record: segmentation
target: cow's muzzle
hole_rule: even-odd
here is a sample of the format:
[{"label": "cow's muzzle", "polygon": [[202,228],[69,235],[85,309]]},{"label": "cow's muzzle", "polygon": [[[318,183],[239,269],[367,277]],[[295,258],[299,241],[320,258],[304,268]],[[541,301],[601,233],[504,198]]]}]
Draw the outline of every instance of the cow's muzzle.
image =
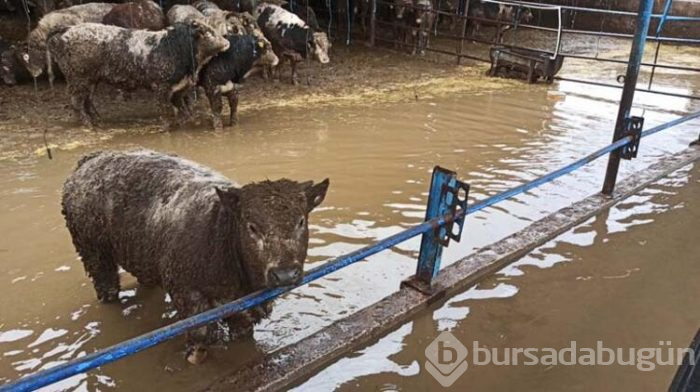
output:
[{"label": "cow's muzzle", "polygon": [[300,283],[302,276],[302,268],[299,266],[282,266],[273,268],[268,271],[268,281],[270,286],[275,287],[291,285]]}]

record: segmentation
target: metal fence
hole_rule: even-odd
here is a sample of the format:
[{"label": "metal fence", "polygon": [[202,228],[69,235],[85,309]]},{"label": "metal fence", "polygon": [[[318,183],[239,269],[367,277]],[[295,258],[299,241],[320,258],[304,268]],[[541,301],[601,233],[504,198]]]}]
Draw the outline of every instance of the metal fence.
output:
[{"label": "metal fence", "polygon": [[[641,0],[638,25],[628,67],[618,118],[612,143],[574,162],[546,175],[471,205],[467,205],[469,186],[457,179],[456,173],[440,168],[434,169],[429,196],[426,217],[424,222],[373,244],[332,260],[321,266],[308,271],[299,285],[304,285],[419,235],[423,235],[416,274],[407,284],[419,290],[429,289],[432,279],[439,274],[442,248],[447,245],[450,239],[459,240],[464,221],[467,216],[568,174],[601,157],[610,156],[603,192],[608,195],[613,192],[620,160],[635,158],[640,139],[700,117],[700,111],[643,131],[643,121],[630,115],[635,86],[650,20],[653,0]],[[0,391],[29,391],[42,387],[134,354],[182,334],[189,330],[203,326],[244,310],[250,309],[280,296],[299,286],[291,286],[258,291],[229,303],[82,357],[1,386]]]},{"label": "metal fence", "polygon": [[[481,2],[504,5],[519,10],[527,9],[549,14],[556,19],[556,27],[547,27],[542,24],[521,23],[516,20],[492,19],[475,16],[469,13],[470,7],[480,0],[459,0],[456,9],[451,12],[441,10],[439,4],[447,0],[433,0],[437,7],[431,11],[435,19],[435,25],[431,28],[432,44],[427,46],[426,51],[453,57],[458,65],[464,58],[484,62],[490,62],[489,58],[476,55],[466,50],[466,44],[472,43],[488,45],[498,45],[510,48],[532,50],[589,62],[600,62],[616,64],[627,64],[625,60],[611,58],[562,50],[562,41],[576,36],[585,36],[630,39],[634,38],[634,34],[607,32],[602,28],[598,31],[567,28],[566,17],[581,13],[601,15],[601,18],[635,16],[635,12],[538,3],[529,1],[509,0],[481,0]],[[369,23],[366,36],[360,37],[352,32],[354,15],[343,15],[344,23],[336,24],[336,32],[344,37],[345,41],[349,43],[353,37],[366,40],[372,46],[378,43],[405,49],[410,45],[397,38],[396,32],[409,29],[403,22],[399,23],[390,16],[379,12],[395,5],[395,0],[355,0],[359,1],[369,1]],[[642,67],[651,68],[651,75],[647,87],[636,89],[639,91],[699,100],[700,96],[667,92],[652,88],[656,69],[669,69],[690,72],[700,72],[699,67],[677,65],[659,62],[659,52],[662,44],[683,45],[700,45],[700,38],[682,38],[662,36],[663,28],[667,23],[690,21],[700,23],[700,17],[673,15],[668,14],[672,2],[668,1],[663,14],[651,14],[651,19],[659,19],[656,32],[646,35],[646,40],[654,42],[656,46],[653,62],[643,62]],[[532,30],[557,36],[550,48],[535,48],[519,43],[505,44],[501,42],[504,28],[509,28],[516,38],[519,31]],[[615,88],[622,88],[619,84],[573,78],[556,78],[561,80]],[[490,39],[475,32],[470,28],[476,24],[486,24],[495,27],[495,32]],[[457,29],[445,29],[440,26],[440,22],[448,19],[456,21]],[[346,10],[351,7],[350,0],[338,0],[346,3]],[[326,2],[328,6],[332,7],[332,2]],[[333,10],[326,10],[329,14],[333,14]],[[309,0],[290,0],[299,2]]]}]

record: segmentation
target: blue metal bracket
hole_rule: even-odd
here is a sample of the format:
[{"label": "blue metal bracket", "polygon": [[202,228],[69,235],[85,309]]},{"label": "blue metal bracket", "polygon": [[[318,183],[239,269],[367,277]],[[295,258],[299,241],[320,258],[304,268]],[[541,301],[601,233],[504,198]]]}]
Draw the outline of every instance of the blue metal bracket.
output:
[{"label": "blue metal bracket", "polygon": [[[423,233],[416,275],[408,280],[403,282],[402,286],[407,285],[423,292],[430,292],[430,287],[432,280],[439,272],[443,247],[447,247],[450,240],[460,241],[467,208],[467,201],[469,189],[469,185],[458,180],[455,172],[436,166],[433,171],[426,213],[426,221],[442,217],[445,223],[444,225],[435,224],[433,230]],[[464,212],[455,217],[458,206]]]},{"label": "blue metal bracket", "polygon": [[620,158],[630,160],[637,157],[638,150],[644,122],[644,117],[632,116],[625,119],[625,129],[622,137],[632,136],[632,141],[621,148]]}]

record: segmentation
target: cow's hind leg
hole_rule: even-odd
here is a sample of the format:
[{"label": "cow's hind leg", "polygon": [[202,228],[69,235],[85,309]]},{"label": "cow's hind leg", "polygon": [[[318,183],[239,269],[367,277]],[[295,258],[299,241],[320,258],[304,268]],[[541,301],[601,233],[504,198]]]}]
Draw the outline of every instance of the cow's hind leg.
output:
[{"label": "cow's hind leg", "polygon": [[69,91],[71,98],[71,104],[77,118],[87,127],[93,127],[93,120],[87,108],[88,108],[90,96],[90,92],[92,88],[89,84],[83,83],[71,83],[69,86]]},{"label": "cow's hind leg", "polygon": [[89,94],[85,102],[85,110],[89,115],[92,118],[98,122],[100,121],[100,116],[94,104],[94,99],[93,101],[95,91],[97,87],[97,84],[95,84],[90,87]]},{"label": "cow's hind leg", "polygon": [[238,123],[238,117],[237,110],[239,99],[239,93],[238,89],[234,87],[232,91],[227,94],[227,96],[230,108],[230,125],[234,125]]},{"label": "cow's hind leg", "polygon": [[113,261],[110,255],[98,250],[88,249],[81,248],[79,252],[81,256],[85,270],[92,280],[94,288],[96,292],[98,300],[105,303],[114,302],[118,301],[118,295],[120,290],[120,286],[118,270],[118,266]]},{"label": "cow's hind leg", "polygon": [[160,88],[156,91],[159,109],[161,116],[161,121],[165,130],[170,130],[176,128],[180,123],[180,118],[177,114],[177,108],[173,102],[173,97],[184,92],[178,90],[174,91],[166,86]]},{"label": "cow's hind leg", "polygon": [[298,61],[295,60],[297,59],[291,58],[290,57],[291,75],[291,83],[295,86],[299,84],[298,77],[297,69]]},{"label": "cow's hind leg", "polygon": [[221,93],[218,89],[218,87],[212,87],[207,89],[206,93],[209,103],[212,115],[213,128],[216,130],[219,130],[223,128],[221,117],[221,113],[223,108]]}]

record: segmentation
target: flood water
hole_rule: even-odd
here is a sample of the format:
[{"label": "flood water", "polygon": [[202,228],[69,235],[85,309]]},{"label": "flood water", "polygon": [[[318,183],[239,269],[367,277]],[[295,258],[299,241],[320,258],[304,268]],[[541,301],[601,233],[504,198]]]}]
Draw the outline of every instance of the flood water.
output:
[{"label": "flood water", "polygon": [[[121,304],[99,304],[74,250],[60,213],[60,186],[81,155],[96,150],[140,147],[175,153],[199,162],[241,183],[286,177],[298,180],[331,178],[330,191],[322,206],[310,218],[311,241],[307,269],[359,248],[422,221],[431,171],[435,164],[457,171],[460,177],[471,184],[471,198],[479,200],[537,177],[610,142],[620,91],[563,82],[552,85],[527,86],[516,82],[497,83],[479,76],[468,89],[422,95],[416,99],[255,108],[253,102],[242,115],[241,125],[221,132],[204,131],[200,126],[164,134],[164,132],[96,132],[65,128],[72,139],[53,151],[52,161],[42,153],[16,154],[23,142],[15,136],[4,146],[0,160],[0,383],[41,370],[173,322],[175,315],[161,289],[143,289],[127,273],[122,275]],[[182,354],[183,342],[180,338],[48,388],[48,390],[132,390],[145,387],[183,392],[207,386],[213,378],[231,371],[237,364],[296,341],[398,289],[400,281],[412,274],[420,241],[417,238],[302,288],[295,290],[278,301],[271,317],[256,327],[255,340],[214,349],[211,359],[199,367],[188,366]],[[456,316],[446,315],[450,327],[471,335],[490,326],[517,331],[539,308],[549,311],[566,305],[571,307],[556,323],[592,322],[570,317],[576,308],[599,305],[601,289],[613,297],[618,289],[634,297],[625,280],[591,279],[571,284],[575,299],[556,294],[570,289],[563,286],[561,275],[595,276],[592,272],[572,272],[565,267],[573,263],[558,263],[574,256],[573,246],[582,247],[577,265],[606,262],[611,247],[597,237],[628,238],[638,226],[670,238],[654,238],[656,248],[668,250],[667,263],[675,262],[675,243],[669,239],[697,228],[697,214],[689,231],[687,225],[656,226],[654,223],[697,194],[697,172],[689,169],[679,172],[608,218],[620,221],[617,225],[600,218],[534,253],[521,263],[542,266],[565,264],[542,272],[539,268],[516,267],[478,288],[493,291],[482,296],[509,296],[509,301],[528,304],[516,312],[514,302],[506,306],[494,300],[493,310],[480,301],[482,314],[466,318],[474,292],[457,301]],[[463,240],[446,251],[444,262],[447,264],[601,188],[605,161],[603,159],[569,176],[478,213],[467,220]],[[334,379],[333,367],[319,376],[332,384],[314,384],[310,379],[306,389],[325,389],[385,386],[386,380],[364,375],[391,372],[390,388],[411,390],[417,371],[412,361],[419,360],[423,341],[405,342],[412,332],[427,338],[443,327],[430,314],[391,335],[391,349],[379,349],[379,364],[407,346],[405,359],[389,368],[375,367],[373,362],[359,364],[351,379]],[[643,141],[639,159],[622,163],[621,178],[685,147],[697,136],[697,120]],[[700,104],[683,99],[639,94],[634,114],[644,113],[647,128],[700,108]],[[685,94],[700,92],[700,78],[687,73],[667,72],[658,77],[667,88]],[[517,339],[552,336],[556,328],[517,333]],[[602,311],[596,315],[595,323],[630,327]],[[512,292],[529,285],[535,286],[527,299]],[[655,321],[634,325],[646,332],[657,328]],[[598,274],[613,275],[626,273],[619,269]],[[585,68],[570,68],[579,77]],[[599,69],[586,69],[592,78]],[[682,193],[694,185],[695,193]]]},{"label": "flood water", "polygon": [[[443,390],[442,386],[425,370],[425,348],[444,331],[451,331],[469,351],[467,357],[468,367],[449,390],[528,391],[667,391],[679,362],[670,365],[668,348],[687,348],[700,324],[700,316],[695,311],[700,293],[696,280],[700,270],[695,242],[700,213],[700,165],[680,170],[620,204],[559,237],[474,287],[425,312],[421,316],[391,332],[376,343],[357,351],[338,361],[298,387],[299,391],[359,390],[414,391]],[[523,364],[530,359],[520,353],[515,366],[513,348],[535,348],[541,358],[546,347],[561,350],[570,347],[573,340],[577,349],[603,347],[622,352],[625,365],[615,363],[608,365]],[[652,359],[640,371],[628,352],[643,348],[660,349],[662,365]],[[493,358],[494,349],[501,365],[487,364],[484,350]],[[475,362],[473,348],[475,344],[481,349]],[[612,358],[604,353],[603,362]],[[578,350],[576,358],[586,354]],[[564,361],[572,362],[567,353]]]}]

